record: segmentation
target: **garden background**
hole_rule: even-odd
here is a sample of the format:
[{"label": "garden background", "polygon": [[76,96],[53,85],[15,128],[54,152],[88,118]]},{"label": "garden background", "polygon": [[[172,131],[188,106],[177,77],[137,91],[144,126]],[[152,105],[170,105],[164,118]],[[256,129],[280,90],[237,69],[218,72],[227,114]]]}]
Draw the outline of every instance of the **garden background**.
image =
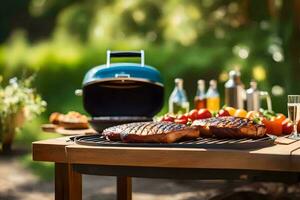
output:
[{"label": "garden background", "polygon": [[[30,0],[26,1],[10,0],[4,0],[0,7],[0,71],[3,86],[14,76],[21,78],[36,73],[36,78],[34,86],[48,104],[46,112],[40,117],[26,124],[17,136],[16,146],[30,148],[31,142],[40,139],[58,136],[41,133],[39,126],[47,121],[49,114],[56,111],[65,112],[72,110],[84,112],[81,98],[74,95],[74,91],[81,87],[82,80],[86,72],[94,66],[106,63],[106,50],[134,50],[145,49],[145,63],[154,66],[161,72],[164,79],[166,94],[165,103],[174,85],[174,78],[179,77],[184,79],[184,85],[191,103],[196,91],[196,83],[198,79],[205,79],[207,83],[211,79],[217,79],[220,94],[224,98],[224,84],[228,77],[227,73],[231,69],[239,69],[242,74],[242,79],[247,89],[251,79],[255,79],[258,83],[260,89],[269,91],[272,95],[273,107],[276,112],[286,113],[286,106],[287,94],[300,94],[300,0],[285,1],[279,0],[190,0],[183,1],[175,0],[162,1],[158,0],[128,0],[124,1],[110,0]],[[31,161],[31,154],[29,153],[21,158],[22,162],[33,170],[43,178],[50,179],[53,169],[51,164],[35,163]],[[168,111],[166,105],[161,113]]]}]

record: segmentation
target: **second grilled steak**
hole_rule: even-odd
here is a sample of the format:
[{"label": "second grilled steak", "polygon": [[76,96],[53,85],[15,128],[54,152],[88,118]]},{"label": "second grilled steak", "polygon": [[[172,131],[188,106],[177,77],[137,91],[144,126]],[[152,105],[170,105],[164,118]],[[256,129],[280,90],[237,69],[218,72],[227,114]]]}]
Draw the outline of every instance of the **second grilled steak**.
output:
[{"label": "second grilled steak", "polygon": [[197,120],[192,123],[192,126],[197,127],[199,128],[201,137],[202,136],[214,136],[222,138],[259,138],[264,137],[266,133],[266,129],[264,125],[258,124],[253,121],[249,119],[236,117],[214,117],[212,118],[205,119],[199,120]]},{"label": "second grilled steak", "polygon": [[120,125],[108,128],[104,130],[102,134],[109,140],[121,140],[125,142],[137,142],[142,143],[146,142],[161,143],[171,143],[183,138],[195,138],[199,137],[199,130],[195,127],[189,127],[182,124],[178,124],[170,122],[138,122],[136,123],[132,123]]}]

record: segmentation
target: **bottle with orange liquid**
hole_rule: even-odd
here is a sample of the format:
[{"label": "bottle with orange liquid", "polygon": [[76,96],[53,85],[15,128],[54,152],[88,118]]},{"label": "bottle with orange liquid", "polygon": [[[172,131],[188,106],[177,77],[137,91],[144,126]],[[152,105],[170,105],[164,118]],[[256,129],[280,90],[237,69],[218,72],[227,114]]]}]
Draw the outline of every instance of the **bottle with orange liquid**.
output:
[{"label": "bottle with orange liquid", "polygon": [[213,112],[215,111],[219,111],[220,107],[220,96],[217,89],[217,81],[215,80],[211,80],[209,84],[210,84],[209,88],[206,94],[206,103],[207,109],[208,109]]},{"label": "bottle with orange liquid", "polygon": [[195,109],[200,110],[198,109],[206,108],[206,103],[205,86],[205,81],[201,79],[197,81],[198,85],[198,86],[195,98],[194,99],[194,103]]}]

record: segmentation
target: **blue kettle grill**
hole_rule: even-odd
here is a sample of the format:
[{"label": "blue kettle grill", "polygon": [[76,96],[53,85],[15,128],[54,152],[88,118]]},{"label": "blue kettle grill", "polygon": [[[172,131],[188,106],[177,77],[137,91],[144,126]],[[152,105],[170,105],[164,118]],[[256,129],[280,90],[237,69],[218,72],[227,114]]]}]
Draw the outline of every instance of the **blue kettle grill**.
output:
[{"label": "blue kettle grill", "polygon": [[[101,123],[109,121],[121,122],[141,121],[145,121],[150,119],[160,111],[163,105],[164,91],[164,87],[161,76],[159,71],[153,67],[144,64],[144,50],[139,51],[107,51],[107,63],[103,65],[97,66],[88,71],[85,76],[83,82],[82,87],[83,105],[84,109],[91,115],[91,123],[94,128],[93,122]],[[111,57],[141,57],[141,63],[111,63]]]}]

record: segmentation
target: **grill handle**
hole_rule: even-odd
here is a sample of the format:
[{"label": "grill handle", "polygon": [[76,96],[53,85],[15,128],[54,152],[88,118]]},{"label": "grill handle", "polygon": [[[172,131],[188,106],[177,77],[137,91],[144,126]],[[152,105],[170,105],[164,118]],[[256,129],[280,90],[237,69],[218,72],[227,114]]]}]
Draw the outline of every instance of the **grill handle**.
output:
[{"label": "grill handle", "polygon": [[144,64],[144,50],[136,51],[113,51],[107,50],[107,67],[109,67],[111,62],[110,61],[111,58],[114,57],[140,57],[141,59],[141,65],[143,68]]}]

